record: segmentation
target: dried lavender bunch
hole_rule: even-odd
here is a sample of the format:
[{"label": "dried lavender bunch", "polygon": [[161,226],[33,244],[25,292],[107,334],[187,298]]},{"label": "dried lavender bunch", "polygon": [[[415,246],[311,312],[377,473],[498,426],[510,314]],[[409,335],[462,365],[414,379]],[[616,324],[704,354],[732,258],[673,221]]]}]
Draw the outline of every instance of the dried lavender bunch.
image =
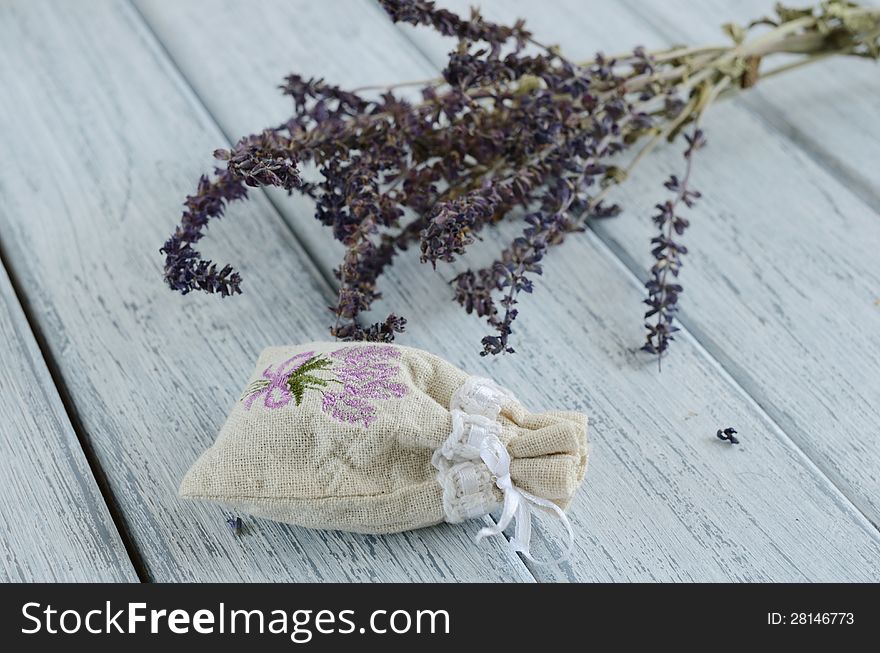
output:
[{"label": "dried lavender bunch", "polygon": [[[713,101],[787,70],[833,54],[880,58],[880,11],[841,0],[828,0],[813,8],[793,9],[777,4],[775,15],[744,26],[725,25],[731,45],[674,48],[648,53],[642,47],[615,57],[598,55],[590,62],[572,62],[557,49],[539,44],[520,20],[510,27],[486,21],[475,9],[466,19],[425,0],[379,0],[393,21],[428,27],[456,41],[440,78],[421,83],[421,100],[414,103],[395,93],[398,86],[346,91],[323,81],[290,75],[280,89],[293,100],[294,112],[290,120],[214,153],[225,165],[199,181],[196,192],[187,198],[181,223],[163,247],[166,283],[182,293],[199,290],[227,295],[241,292],[241,278],[230,267],[203,260],[195,248],[211,219],[222,217],[228,204],[247,197],[247,187],[277,187],[313,198],[317,217],[346,248],[336,274],[339,288],[331,334],[340,339],[391,341],[406,322],[392,313],[385,321],[365,326],[360,316],[380,297],[377,280],[399,253],[417,245],[423,262],[435,267],[465,257],[476,239],[503,219],[521,221],[521,233],[501,247],[493,265],[463,272],[452,280],[454,298],[464,309],[485,319],[493,331],[482,340],[482,355],[509,352],[520,293],[532,293],[546,253],[595,218],[614,216],[620,209],[604,199],[658,143],[688,131],[685,174],[666,183],[673,198],[658,205],[657,234],[651,242],[655,262],[648,282],[647,351],[662,357],[672,339],[681,287],[678,275],[686,249],[678,240],[688,225],[679,209],[692,206],[699,195],[690,186],[693,155],[705,143],[699,121]],[[799,56],[796,61],[766,71],[764,61],[781,52]],[[301,163],[313,163],[319,176],[306,180],[299,172]]]}]

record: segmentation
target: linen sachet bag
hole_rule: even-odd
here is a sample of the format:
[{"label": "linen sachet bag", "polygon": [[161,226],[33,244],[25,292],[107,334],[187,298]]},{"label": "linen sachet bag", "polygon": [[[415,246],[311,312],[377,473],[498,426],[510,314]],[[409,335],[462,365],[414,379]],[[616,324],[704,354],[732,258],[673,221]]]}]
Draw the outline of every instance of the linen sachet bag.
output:
[{"label": "linen sachet bag", "polygon": [[540,510],[553,513],[564,521],[571,546],[572,532],[564,512],[583,478],[587,463],[586,416],[576,412],[531,413],[511,395],[489,379],[471,376],[438,357],[421,350],[389,344],[322,342],[292,347],[274,347],[263,350],[249,383],[213,444],[187,472],[180,489],[181,496],[217,502],[256,516],[307,527],[369,533],[389,533],[481,517],[501,508],[501,516],[495,527],[481,529],[478,538],[501,533],[515,518],[514,548],[529,557],[531,511]]}]

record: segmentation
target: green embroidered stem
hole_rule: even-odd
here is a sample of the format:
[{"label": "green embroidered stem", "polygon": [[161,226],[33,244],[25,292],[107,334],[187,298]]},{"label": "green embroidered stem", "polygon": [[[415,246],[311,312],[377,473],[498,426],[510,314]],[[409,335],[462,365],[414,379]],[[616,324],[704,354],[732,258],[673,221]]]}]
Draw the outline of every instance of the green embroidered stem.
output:
[{"label": "green embroidered stem", "polygon": [[316,376],[309,372],[315,372],[326,369],[333,363],[328,359],[318,355],[309,359],[289,375],[286,384],[289,391],[294,398],[297,406],[301,404],[304,394],[307,389],[319,389],[327,386],[330,381]]},{"label": "green embroidered stem", "polygon": [[250,396],[259,392],[264,389],[268,386],[270,382],[265,379],[260,379],[255,381],[250,385],[246,389],[240,398],[240,401],[244,401],[246,399]]},{"label": "green embroidered stem", "polygon": [[[294,399],[297,406],[301,404],[306,390],[326,388],[330,383],[342,383],[334,378],[326,379],[315,376],[314,372],[328,369],[332,364],[331,360],[319,354],[308,359],[299,367],[288,375],[284,381],[287,390]],[[272,381],[265,379],[258,379],[249,385],[241,396],[240,401],[244,401],[254,395],[264,391],[272,385]]]}]

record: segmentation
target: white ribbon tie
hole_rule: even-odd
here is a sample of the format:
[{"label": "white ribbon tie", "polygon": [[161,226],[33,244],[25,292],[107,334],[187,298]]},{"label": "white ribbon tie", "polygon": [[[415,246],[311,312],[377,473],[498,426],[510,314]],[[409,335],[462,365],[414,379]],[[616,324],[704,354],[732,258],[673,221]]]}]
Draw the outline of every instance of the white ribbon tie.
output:
[{"label": "white ribbon tie", "polygon": [[[512,399],[512,395],[489,379],[470,376],[453,396],[450,407],[454,431],[434,453],[432,463],[438,470],[438,480],[444,489],[444,509],[448,521],[456,523],[465,519],[487,514],[498,502],[491,498],[491,484],[486,475],[486,470],[503,495],[502,513],[496,525],[481,529],[476,536],[477,543],[486,537],[503,535],[503,531],[515,520],[515,533],[510,543],[514,550],[535,564],[558,563],[567,559],[573,547],[574,537],[572,526],[564,511],[552,501],[534,495],[520,488],[513,482],[510,472],[511,459],[506,447],[499,438],[501,426],[497,419],[503,402]],[[558,517],[565,527],[567,534],[567,545],[563,555],[553,561],[538,561],[530,554],[532,515],[534,511],[549,512]],[[486,466],[480,472],[480,461]],[[489,508],[487,494],[493,505]]]},{"label": "white ribbon tie", "polygon": [[536,510],[546,510],[555,514],[565,526],[567,534],[567,545],[563,555],[549,562],[559,563],[565,561],[570,555],[574,542],[573,530],[569,519],[562,509],[552,501],[534,495],[518,487],[513,483],[510,473],[510,456],[505,446],[495,436],[484,439],[480,449],[480,456],[494,477],[497,486],[502,492],[504,496],[501,516],[495,526],[482,528],[475,537],[477,542],[486,537],[500,535],[515,518],[516,522],[514,536],[510,541],[513,550],[522,553],[524,557],[536,564],[547,564],[547,561],[536,560],[531,554],[530,548],[532,512]]}]

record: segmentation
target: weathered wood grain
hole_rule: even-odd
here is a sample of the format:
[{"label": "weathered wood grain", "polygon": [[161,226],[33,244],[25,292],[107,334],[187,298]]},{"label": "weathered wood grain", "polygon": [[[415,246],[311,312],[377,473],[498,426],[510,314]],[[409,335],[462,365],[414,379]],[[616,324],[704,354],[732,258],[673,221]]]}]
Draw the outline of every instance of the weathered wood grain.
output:
[{"label": "weathered wood grain", "polygon": [[16,273],[124,517],[125,525],[153,581],[181,581],[533,580],[521,561],[500,541],[475,549],[471,527],[450,526],[383,538],[310,531],[248,518],[243,538],[232,539],[220,508],[178,499],[177,486],[187,467],[212,440],[261,347],[318,338],[326,334],[328,290],[282,221],[259,193],[211,228],[210,253],[242,266],[247,294],[231,302],[205,296],[180,297],[163,286],[159,248],[175,225],[183,199],[210,163],[210,152],[225,141],[128,3],[101,1],[74,4],[47,2],[5,3],[0,11],[0,76],[4,81],[0,112],[5,121],[0,137],[0,221],[8,261]]},{"label": "weathered wood grain", "polygon": [[[593,450],[586,486],[571,509],[579,543],[572,560],[561,568],[533,567],[534,574],[541,580],[799,580],[880,578],[878,539],[868,523],[700,346],[686,334],[659,378],[655,362],[634,352],[641,337],[638,282],[594,235],[574,239],[552,257],[534,297],[526,298],[517,332],[519,355],[488,360],[475,356],[483,326],[440,298],[450,295],[444,279],[453,276],[448,267],[436,275],[418,264],[415,251],[399,259],[385,283],[383,309],[402,311],[410,320],[410,332],[400,342],[431,349],[466,369],[494,376],[536,409],[559,407],[584,410],[591,415]],[[236,2],[214,3],[208,13],[197,3],[165,3],[154,0],[138,0],[138,7],[213,115],[228,133],[238,135],[284,119],[289,107],[273,87],[291,70],[351,86],[431,76],[437,73],[408,43],[370,16],[375,6],[354,2],[327,3],[305,21],[313,2],[265,2],[260,13]],[[336,249],[327,246],[330,237],[314,227],[309,204],[294,198],[278,198],[278,206],[298,234],[310,244],[313,257],[328,270],[336,263]],[[716,428],[733,424],[744,434],[744,447],[731,449],[714,438]],[[212,34],[230,38],[228,49],[218,53]]]},{"label": "weathered wood grain", "polygon": [[0,265],[0,428],[0,503],[2,510],[0,521],[0,582],[65,582],[88,581],[128,582],[137,581],[137,576],[103,499],[4,268]]},{"label": "weathered wood grain", "polygon": [[[880,323],[876,300],[880,295],[880,269],[874,263],[880,238],[880,222],[876,213],[807,154],[739,100],[715,108],[705,120],[711,146],[697,160],[696,183],[707,197],[693,214],[693,226],[685,238],[690,251],[684,276],[683,321],[702,343],[806,453],[876,525],[880,524],[880,447],[870,434],[880,415],[880,344],[874,336]],[[513,14],[527,16],[540,38],[560,43],[573,58],[588,58],[597,49],[620,51],[623,43],[665,46],[687,39],[656,34],[646,3],[633,4],[628,15],[616,3],[594,3],[587,15],[575,1],[555,4],[564,17],[554,31],[547,14],[516,3],[485,3],[486,15],[509,18]],[[680,147],[662,148],[646,161],[616,197],[629,209],[620,218],[595,224],[596,233],[641,277],[650,263],[648,243],[654,203],[665,196],[660,181],[682,167]],[[867,159],[871,140],[860,147],[852,143],[848,151]],[[443,49],[431,41],[425,51],[439,62]],[[701,12],[683,2],[676,13],[693,17]],[[860,61],[847,61],[854,70],[870,64]],[[656,4],[657,15],[667,11],[668,3]],[[713,42],[712,33],[704,33],[698,42]],[[766,95],[773,93],[775,80],[767,82]]]}]

